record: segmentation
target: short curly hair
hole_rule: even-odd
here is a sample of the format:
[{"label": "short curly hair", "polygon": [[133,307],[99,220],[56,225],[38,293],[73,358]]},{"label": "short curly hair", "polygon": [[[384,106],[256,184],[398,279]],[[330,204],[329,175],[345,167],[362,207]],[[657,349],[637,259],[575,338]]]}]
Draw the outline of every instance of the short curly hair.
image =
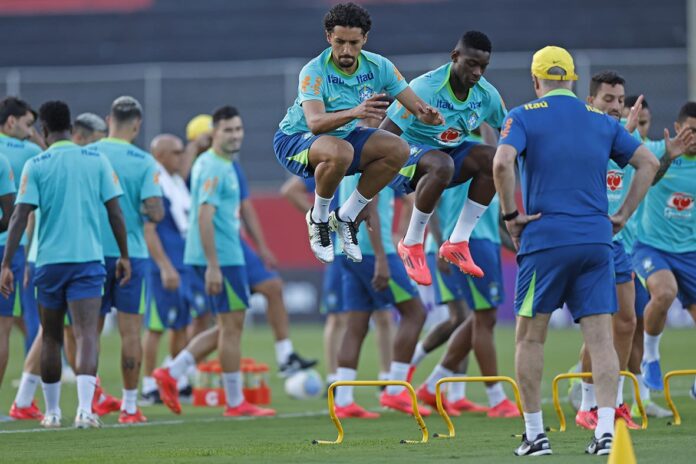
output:
[{"label": "short curly hair", "polygon": [[363,34],[367,34],[371,28],[371,19],[367,10],[362,7],[351,2],[347,3],[341,3],[336,5],[330,9],[324,18],[324,27],[327,32],[332,32],[336,26],[341,26],[350,28],[357,27],[362,29]]},{"label": "short curly hair", "polygon": [[69,107],[64,101],[48,101],[41,105],[39,112],[39,119],[49,132],[56,132],[69,131],[71,128],[71,117]]}]

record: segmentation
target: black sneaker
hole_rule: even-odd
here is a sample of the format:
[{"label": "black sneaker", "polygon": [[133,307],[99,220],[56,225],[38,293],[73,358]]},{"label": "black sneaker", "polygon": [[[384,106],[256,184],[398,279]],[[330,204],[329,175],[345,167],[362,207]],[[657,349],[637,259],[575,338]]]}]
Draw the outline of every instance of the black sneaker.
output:
[{"label": "black sneaker", "polygon": [[141,393],[141,398],[137,405],[141,406],[150,406],[158,404],[163,404],[159,394],[159,390],[155,390],[150,392],[145,393]]},{"label": "black sneaker", "polygon": [[518,448],[513,452],[517,456],[534,456],[551,455],[552,452],[548,438],[543,432],[537,436],[533,441],[529,441],[524,433],[522,437],[522,442]]},{"label": "black sneaker", "polygon": [[188,404],[192,404],[193,398],[193,391],[192,386],[188,385],[188,386],[179,390],[179,401],[182,403]]},{"label": "black sneaker", "polygon": [[605,433],[598,439],[593,435],[592,439],[585,451],[587,454],[596,455],[610,455],[613,439],[613,435],[610,433]]},{"label": "black sneaker", "polygon": [[305,359],[296,353],[291,353],[286,362],[282,364],[279,368],[279,375],[284,378],[286,378],[299,371],[302,370],[308,369],[316,365],[318,361],[314,359]]}]

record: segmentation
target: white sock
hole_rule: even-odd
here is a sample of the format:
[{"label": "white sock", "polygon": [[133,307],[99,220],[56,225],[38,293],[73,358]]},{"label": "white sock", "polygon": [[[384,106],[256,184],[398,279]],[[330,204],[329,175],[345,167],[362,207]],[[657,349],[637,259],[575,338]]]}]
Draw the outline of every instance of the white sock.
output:
[{"label": "white sock", "polygon": [[598,419],[597,426],[595,430],[595,437],[600,438],[607,433],[613,435],[614,428],[615,414],[615,408],[607,407],[603,407],[598,409]]},{"label": "white sock", "polygon": [[123,395],[122,399],[121,410],[129,414],[135,414],[137,409],[137,389],[128,390],[123,389]]},{"label": "white sock", "polygon": [[334,373],[328,373],[326,377],[326,381],[329,385],[337,381],[337,375],[334,371]]},{"label": "white sock", "polygon": [[380,371],[378,375],[378,379],[381,380],[389,380],[389,372],[381,371]]},{"label": "white sock", "polygon": [[177,389],[180,391],[185,389],[190,386],[190,384],[189,379],[187,375],[182,375],[177,381]]},{"label": "white sock", "polygon": [[[453,403],[465,398],[466,396],[466,382],[453,382],[448,385],[447,398],[450,403]],[[465,377],[468,375],[459,373],[455,373],[454,376],[459,377]]]},{"label": "white sock", "polygon": [[616,401],[616,407],[618,407],[622,405],[624,401],[623,398],[623,392],[625,377],[624,377],[620,375],[618,381],[618,385]]},{"label": "white sock", "polygon": [[660,359],[659,352],[659,345],[662,334],[654,336],[644,333],[644,351],[643,360],[647,362],[656,361]]},{"label": "white sock", "polygon": [[541,411],[533,413],[524,413],[525,429],[526,436],[527,440],[532,441],[536,439],[539,435],[544,433],[543,419]]},{"label": "white sock", "polygon": [[[390,366],[390,380],[402,381],[406,381],[410,365],[406,363],[402,363],[393,361]],[[388,386],[386,389],[386,393],[389,395],[393,395],[400,394],[404,389],[404,387],[398,386]]]},{"label": "white sock", "polygon": [[346,202],[340,207],[338,214],[339,218],[344,221],[354,221],[360,213],[371,200],[364,197],[355,189]]},{"label": "white sock", "polygon": [[438,364],[433,370],[431,374],[428,378],[426,382],[426,387],[429,392],[434,394],[436,391],[436,385],[439,380],[445,377],[449,377],[453,375],[453,371],[445,368],[442,365]]},{"label": "white sock", "polygon": [[172,355],[167,354],[163,360],[162,362],[162,366],[167,367],[169,367],[171,364],[173,360],[174,359],[170,356]]},{"label": "white sock", "polygon": [[588,411],[593,408],[597,406],[596,401],[595,395],[594,384],[583,382],[581,382],[582,388],[582,400],[580,408],[580,411]]},{"label": "white sock", "polygon": [[186,373],[191,366],[195,366],[195,359],[192,354],[185,349],[181,351],[171,363],[169,367],[170,375],[177,380]]},{"label": "white sock", "polygon": [[313,222],[317,223],[321,222],[326,223],[328,220],[330,204],[334,197],[329,198],[325,198],[321,197],[315,192],[314,201],[314,208],[313,206],[311,217]]},{"label": "white sock", "polygon": [[46,414],[53,413],[61,414],[60,406],[60,402],[61,382],[60,381],[53,383],[46,383],[42,382],[42,387],[44,394]]},{"label": "white sock", "polygon": [[90,413],[92,412],[92,403],[96,387],[96,376],[86,375],[77,375],[76,379],[78,398],[78,411],[82,411]]},{"label": "white sock", "polygon": [[[340,407],[348,406],[354,402],[353,393],[353,386],[341,386],[336,389],[335,404]],[[337,379],[340,381],[354,381],[357,377],[357,371],[354,369],[338,367],[337,372]]]},{"label": "white sock", "polygon": [[423,243],[424,239],[425,230],[432,213],[423,213],[414,206],[407,231],[403,241],[404,245],[410,246]]},{"label": "white sock", "polygon": [[277,363],[279,366],[287,362],[290,356],[294,351],[293,345],[291,339],[286,339],[275,342],[275,351]]},{"label": "white sock", "polygon": [[[636,374],[636,377],[638,381],[639,388],[639,392],[641,399],[642,402],[646,402],[650,400],[651,395],[650,393],[650,389],[645,385],[642,374]],[[634,400],[635,402],[635,397]]]},{"label": "white sock", "polygon": [[482,205],[469,199],[468,198],[458,218],[454,228],[448,240],[453,243],[468,241],[473,230],[481,217],[488,207],[488,205]]},{"label": "white sock", "polygon": [[227,405],[230,407],[237,407],[242,403],[244,399],[242,391],[242,378],[241,374],[238,370],[237,372],[223,372],[222,376],[226,398]]},{"label": "white sock", "polygon": [[506,395],[503,388],[502,383],[498,382],[493,385],[489,387],[486,387],[486,393],[488,397],[488,403],[491,408],[496,406],[506,399]]},{"label": "white sock", "polygon": [[35,395],[36,389],[41,382],[41,377],[27,372],[23,372],[21,378],[18,390],[15,399],[15,403],[18,408],[25,408],[31,406]]},{"label": "white sock", "polygon": [[141,393],[146,394],[156,391],[158,388],[156,382],[154,378],[150,376],[143,376],[141,388]]},{"label": "white sock", "polygon": [[413,356],[411,362],[412,365],[417,366],[427,354],[423,348],[423,346],[422,342],[418,342],[415,348]]}]

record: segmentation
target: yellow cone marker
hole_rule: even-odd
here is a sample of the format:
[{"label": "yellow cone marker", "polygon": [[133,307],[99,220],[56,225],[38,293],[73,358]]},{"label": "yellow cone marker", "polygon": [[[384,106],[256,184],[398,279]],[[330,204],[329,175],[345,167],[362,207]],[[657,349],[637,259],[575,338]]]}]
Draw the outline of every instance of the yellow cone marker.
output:
[{"label": "yellow cone marker", "polygon": [[636,462],[635,454],[629,432],[625,422],[623,419],[619,419],[616,424],[612,448],[608,461],[608,464],[635,464]]}]

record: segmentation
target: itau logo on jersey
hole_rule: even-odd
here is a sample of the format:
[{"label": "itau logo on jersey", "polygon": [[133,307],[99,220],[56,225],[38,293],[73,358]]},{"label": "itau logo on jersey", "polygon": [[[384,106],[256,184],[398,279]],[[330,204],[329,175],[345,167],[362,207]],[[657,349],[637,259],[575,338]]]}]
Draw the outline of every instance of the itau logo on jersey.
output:
[{"label": "itau logo on jersey", "polygon": [[688,193],[679,192],[675,192],[667,199],[667,208],[665,208],[665,216],[671,218],[675,217],[688,218],[692,217],[692,211],[694,208],[694,199],[692,195]]},{"label": "itau logo on jersey", "polygon": [[444,131],[438,135],[438,139],[442,142],[446,144],[455,144],[459,142],[462,137],[462,132],[454,128],[449,128]]},{"label": "itau logo on jersey", "polygon": [[623,179],[624,175],[623,171],[617,170],[609,170],[607,173],[607,189],[612,192],[619,191],[623,189]]}]

